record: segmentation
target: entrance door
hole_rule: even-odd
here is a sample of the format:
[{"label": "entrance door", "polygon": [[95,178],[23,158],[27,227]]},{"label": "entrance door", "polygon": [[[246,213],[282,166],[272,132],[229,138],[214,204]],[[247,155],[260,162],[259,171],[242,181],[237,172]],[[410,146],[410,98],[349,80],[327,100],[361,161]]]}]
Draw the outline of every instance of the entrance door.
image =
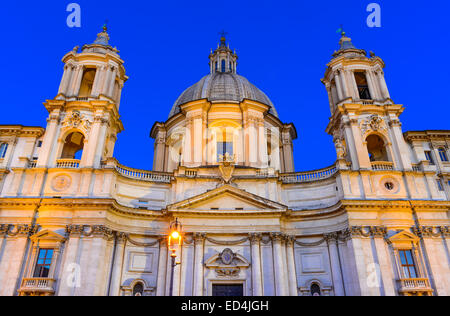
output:
[{"label": "entrance door", "polygon": [[213,285],[213,296],[237,297],[243,297],[244,295],[244,289],[242,284],[228,284],[230,285],[224,284],[216,284],[218,285]]}]

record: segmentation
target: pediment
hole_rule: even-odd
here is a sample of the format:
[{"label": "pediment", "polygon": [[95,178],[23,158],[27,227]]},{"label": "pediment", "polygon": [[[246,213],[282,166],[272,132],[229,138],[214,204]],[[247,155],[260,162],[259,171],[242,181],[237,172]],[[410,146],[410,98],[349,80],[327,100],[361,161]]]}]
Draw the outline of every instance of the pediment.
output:
[{"label": "pediment", "polygon": [[419,242],[420,238],[414,234],[408,231],[404,230],[403,230],[394,235],[389,238],[389,241],[395,246],[401,247],[402,246],[410,246]]},{"label": "pediment", "polygon": [[39,240],[40,241],[59,242],[63,242],[65,239],[64,237],[57,233],[47,229],[39,232],[30,237],[31,240],[35,241]]},{"label": "pediment", "polygon": [[230,185],[223,185],[223,186],[186,200],[173,204],[168,207],[169,210],[186,210],[215,211],[254,211],[258,210],[277,211],[287,210],[287,206],[281,204],[250,193]]}]

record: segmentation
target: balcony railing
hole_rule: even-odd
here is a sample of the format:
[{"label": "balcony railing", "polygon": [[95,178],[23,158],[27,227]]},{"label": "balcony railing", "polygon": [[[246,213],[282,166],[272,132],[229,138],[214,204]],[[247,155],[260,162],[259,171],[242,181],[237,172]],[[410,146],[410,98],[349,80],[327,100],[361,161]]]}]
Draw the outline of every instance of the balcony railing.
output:
[{"label": "balcony railing", "polygon": [[426,278],[415,278],[411,279],[402,279],[398,280],[399,288],[399,292],[403,294],[407,294],[409,293],[411,294],[420,292],[424,293],[425,292],[429,293],[433,292],[432,288],[431,288],[429,280]]},{"label": "balcony railing", "polygon": [[413,171],[418,172],[424,171],[422,169],[422,167],[418,164],[413,164],[412,167]]},{"label": "balcony railing", "polygon": [[54,279],[44,278],[24,278],[21,287],[19,291],[22,294],[29,294],[34,293],[32,294],[50,295],[54,294],[54,285],[55,281]]},{"label": "balcony railing", "polygon": [[186,177],[191,178],[196,178],[198,176],[198,172],[195,170],[186,170],[185,173]]},{"label": "balcony railing", "polygon": [[116,171],[120,174],[128,178],[146,181],[153,182],[171,183],[172,178],[172,174],[166,173],[162,173],[140,170],[131,168],[123,166],[119,164],[115,166]]},{"label": "balcony railing", "polygon": [[394,165],[392,162],[380,161],[375,161],[377,162],[372,162],[372,170],[377,171],[393,171],[394,169]]},{"label": "balcony railing", "polygon": [[326,179],[330,178],[336,174],[337,170],[336,166],[332,166],[327,168],[315,171],[289,174],[284,174],[280,176],[280,180],[284,183],[303,183]]},{"label": "balcony railing", "polygon": [[80,166],[80,160],[72,159],[58,159],[56,165],[57,168],[70,169],[78,169]]},{"label": "balcony railing", "polygon": [[35,161],[29,161],[28,166],[29,169],[32,169],[37,167],[37,161],[33,160]]}]

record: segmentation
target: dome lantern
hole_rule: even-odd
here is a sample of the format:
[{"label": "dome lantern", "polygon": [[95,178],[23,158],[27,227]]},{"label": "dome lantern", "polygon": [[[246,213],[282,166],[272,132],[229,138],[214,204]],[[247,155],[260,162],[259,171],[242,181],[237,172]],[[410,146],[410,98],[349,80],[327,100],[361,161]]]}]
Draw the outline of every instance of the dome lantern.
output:
[{"label": "dome lantern", "polygon": [[210,74],[219,73],[230,73],[237,74],[237,61],[238,57],[229,47],[226,40],[226,33],[222,31],[220,42],[216,50],[209,55],[210,63]]}]

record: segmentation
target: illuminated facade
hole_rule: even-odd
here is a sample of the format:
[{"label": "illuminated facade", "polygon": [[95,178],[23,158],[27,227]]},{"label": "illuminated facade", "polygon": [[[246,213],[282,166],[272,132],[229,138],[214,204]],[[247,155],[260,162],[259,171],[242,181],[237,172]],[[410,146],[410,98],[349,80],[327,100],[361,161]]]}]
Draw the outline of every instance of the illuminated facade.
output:
[{"label": "illuminated facade", "polygon": [[356,48],[344,33],[322,80],[328,93],[331,116],[327,130],[336,144],[337,160],[333,166],[316,171],[295,173],[292,141],[298,137],[294,125],[281,122],[274,105],[265,94],[237,72],[237,57],[223,38],[210,56],[210,73],[184,92],[176,101],[166,122],[156,122],[151,131],[155,144],[153,171],[138,170],[121,165],[113,156],[117,135],[124,130],[119,113],[122,89],[128,78],[117,50],[109,45],[109,36],[105,28],[93,44],[77,47],[63,57],[64,71],[57,97],[44,103],[49,113],[47,128],[0,125],[0,295],[83,295],[114,296],[135,295],[168,296],[171,285],[171,261],[168,243],[169,227],[177,218],[183,227],[183,244],[175,251],[180,264],[174,268],[173,294],[185,296],[238,295],[246,296],[377,295],[450,295],[450,221],[450,131],[403,132],[400,120],[404,107],[391,99],[384,76],[382,59]]}]

